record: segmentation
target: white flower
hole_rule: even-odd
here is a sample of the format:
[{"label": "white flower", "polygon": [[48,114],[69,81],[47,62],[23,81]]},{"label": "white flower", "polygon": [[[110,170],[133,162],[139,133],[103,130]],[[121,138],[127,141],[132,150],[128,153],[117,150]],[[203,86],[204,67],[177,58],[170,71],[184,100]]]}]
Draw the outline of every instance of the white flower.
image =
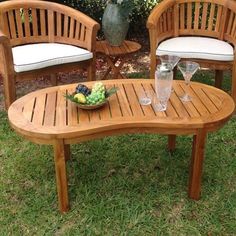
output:
[{"label": "white flower", "polygon": [[123,0],[117,0],[117,4],[122,4]]}]

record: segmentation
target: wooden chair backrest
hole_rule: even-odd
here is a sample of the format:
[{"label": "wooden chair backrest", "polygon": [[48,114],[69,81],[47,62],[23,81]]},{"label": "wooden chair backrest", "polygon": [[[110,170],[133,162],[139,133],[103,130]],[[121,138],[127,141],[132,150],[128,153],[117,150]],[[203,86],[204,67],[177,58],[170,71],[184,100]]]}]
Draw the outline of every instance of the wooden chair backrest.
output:
[{"label": "wooden chair backrest", "polygon": [[[32,43],[45,42],[51,42],[66,43],[85,48],[92,51],[93,44],[91,41],[94,37],[92,29],[95,22],[90,18],[84,14],[72,8],[59,4],[51,2],[34,0],[24,1],[15,0],[13,1],[7,1],[0,4],[0,29],[10,40],[11,45],[13,46]],[[98,23],[97,26],[99,28]]]},{"label": "wooden chair backrest", "polygon": [[[226,40],[236,45],[236,2],[233,0],[165,0],[155,7],[159,9],[156,14],[159,18],[156,29],[158,29],[156,33],[158,36],[159,42],[167,38],[188,35],[201,36],[205,36],[215,38],[222,40]],[[153,10],[155,13],[155,8]],[[157,15],[161,13],[162,11],[161,15]]]},{"label": "wooden chair backrest", "polygon": [[235,45],[236,45],[236,2],[234,0],[230,0],[229,2],[228,0],[228,12],[226,22],[226,26],[224,30],[224,39],[230,42]]}]

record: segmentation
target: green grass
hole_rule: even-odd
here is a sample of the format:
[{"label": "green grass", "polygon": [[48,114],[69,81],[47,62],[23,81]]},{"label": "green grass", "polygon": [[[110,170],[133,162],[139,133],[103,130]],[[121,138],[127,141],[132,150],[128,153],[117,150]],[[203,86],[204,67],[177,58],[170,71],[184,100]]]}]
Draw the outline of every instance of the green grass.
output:
[{"label": "green grass", "polygon": [[[61,215],[58,211],[53,157],[51,146],[36,145],[22,138],[9,128],[6,112],[0,112],[0,235],[122,235],[126,236],[142,235],[236,235],[236,142],[235,138],[236,130],[236,119],[232,118],[222,129],[209,135],[206,149],[202,187],[202,198],[198,201],[192,201],[187,196],[188,171],[191,152],[191,136],[178,136],[176,150],[171,156],[166,150],[167,137],[159,135],[125,135],[72,145],[72,159],[68,162],[67,169],[69,180],[69,191],[71,210],[66,214]],[[211,77],[208,73],[204,79],[211,81]],[[228,83],[223,87],[227,90]]]}]

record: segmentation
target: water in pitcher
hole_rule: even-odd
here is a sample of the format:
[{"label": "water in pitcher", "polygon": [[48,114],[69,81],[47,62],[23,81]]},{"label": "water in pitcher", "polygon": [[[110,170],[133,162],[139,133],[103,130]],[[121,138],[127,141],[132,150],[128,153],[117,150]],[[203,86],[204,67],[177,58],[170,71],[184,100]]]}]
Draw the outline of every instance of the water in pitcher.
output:
[{"label": "water in pitcher", "polygon": [[157,68],[155,75],[155,88],[158,101],[154,106],[156,111],[165,111],[167,108],[167,103],[170,97],[172,89],[173,73],[171,66],[167,65],[163,66],[164,65],[158,65]]}]

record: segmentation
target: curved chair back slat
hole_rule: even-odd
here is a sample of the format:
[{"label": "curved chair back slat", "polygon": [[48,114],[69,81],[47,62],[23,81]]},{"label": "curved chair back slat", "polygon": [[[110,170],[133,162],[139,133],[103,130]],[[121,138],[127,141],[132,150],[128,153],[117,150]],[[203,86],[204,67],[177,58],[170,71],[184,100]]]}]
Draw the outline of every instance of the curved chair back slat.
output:
[{"label": "curved chair back slat", "polygon": [[236,2],[234,2],[230,1],[228,5],[228,11],[227,26],[224,33],[224,39],[232,43],[232,44],[236,45]]},{"label": "curved chair back slat", "polygon": [[[30,1],[30,4],[19,2],[12,1],[12,3],[7,1],[6,7],[1,6],[0,17],[0,27],[9,38],[12,46],[20,45],[24,44],[42,42],[48,42],[69,43],[72,45],[79,46],[91,50],[93,46],[91,46],[92,24],[94,21],[90,19],[84,14],[66,6],[50,2]],[[89,21],[91,21],[91,27],[89,27]]]},{"label": "curved chair back slat", "polygon": [[192,35],[207,36],[220,39],[222,36],[221,31],[222,33],[221,27],[224,27],[226,19],[225,11],[228,9],[224,5],[224,1],[217,3],[210,1],[200,1],[202,2],[194,1],[186,1],[184,2],[180,1],[177,5],[179,12],[178,11],[179,16],[178,35]]},{"label": "curved chair back slat", "polygon": [[[235,7],[236,3],[231,0],[179,0],[173,1],[164,1],[156,6],[160,9],[157,16],[152,16],[151,18],[155,17],[159,19],[155,22],[156,26],[156,35],[158,35],[158,40],[157,44],[167,38],[188,35],[200,36],[204,36],[226,40],[233,44],[236,44],[236,19],[235,15],[236,11]],[[153,20],[149,18],[148,22]],[[155,7],[153,11],[155,13]]]}]

